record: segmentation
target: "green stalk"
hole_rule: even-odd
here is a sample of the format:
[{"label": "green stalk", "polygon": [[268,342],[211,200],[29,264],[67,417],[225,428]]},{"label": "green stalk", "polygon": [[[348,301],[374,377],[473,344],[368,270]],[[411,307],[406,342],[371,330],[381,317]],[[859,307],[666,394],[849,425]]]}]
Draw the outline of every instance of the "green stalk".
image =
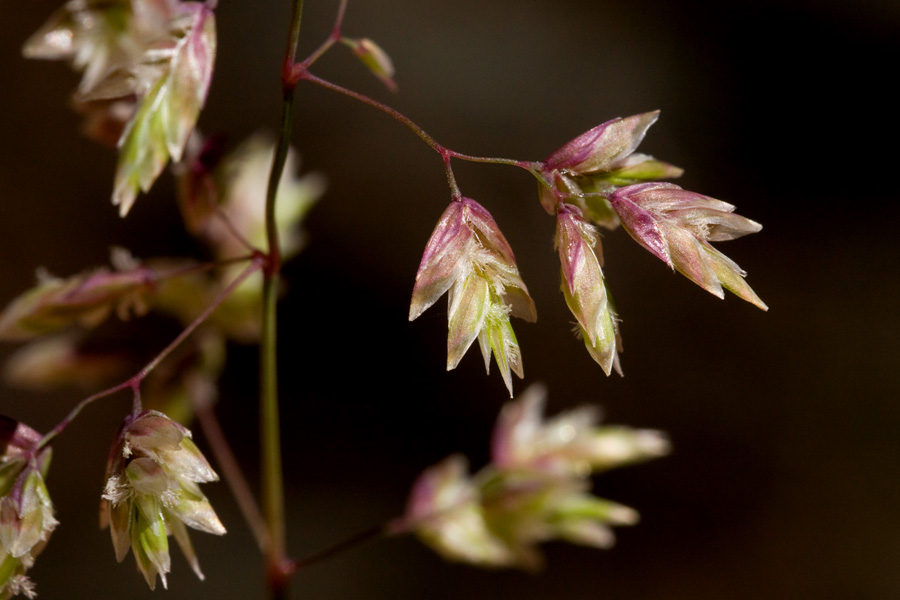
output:
[{"label": "green stalk", "polygon": [[279,277],[277,271],[266,271],[263,286],[263,308],[260,359],[260,408],[263,511],[267,529],[269,542],[266,552],[266,578],[268,597],[272,600],[286,598],[289,570],[285,566],[288,562],[286,556],[283,480],[281,456],[280,427],[277,384],[276,345],[276,318],[277,290]]},{"label": "green stalk", "polygon": [[268,599],[281,600],[287,597],[287,586],[293,568],[286,555],[284,500],[277,379],[277,296],[281,263],[281,256],[275,215],[277,191],[287,156],[293,125],[293,111],[295,83],[289,79],[298,43],[304,0],[295,0],[292,8],[290,29],[282,66],[282,106],[280,130],[267,189],[265,215],[268,251],[264,271],[262,329],[260,355],[260,398],[261,458],[263,509],[269,536],[269,545],[266,552],[266,579]]}]

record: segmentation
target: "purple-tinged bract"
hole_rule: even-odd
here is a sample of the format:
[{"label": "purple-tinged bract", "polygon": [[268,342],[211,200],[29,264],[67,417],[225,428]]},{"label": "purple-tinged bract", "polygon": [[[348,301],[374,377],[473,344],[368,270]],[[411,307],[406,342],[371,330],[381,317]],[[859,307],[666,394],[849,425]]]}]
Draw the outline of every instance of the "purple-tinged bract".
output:
[{"label": "purple-tinged bract", "polygon": [[596,362],[601,366],[607,375],[614,369],[621,374],[618,356],[620,343],[618,331],[618,320],[607,289],[602,270],[602,253],[599,236],[596,228],[581,217],[578,209],[569,205],[563,205],[557,215],[557,228],[555,242],[560,258],[562,277],[561,288],[570,311],[576,318],[587,349]]},{"label": "purple-tinged bract", "polygon": [[549,214],[554,215],[563,203],[579,208],[584,219],[608,229],[616,229],[619,224],[617,215],[609,204],[608,195],[619,187],[644,181],[677,177],[682,174],[682,169],[635,151],[649,128],[658,118],[659,110],[627,117],[612,119],[578,136],[550,155],[543,164],[539,191],[541,204]]},{"label": "purple-tinged bract", "polygon": [[762,227],[759,223],[733,213],[733,205],[690,191],[670,183],[644,183],[621,188],[611,195],[610,200],[626,229],[635,240],[657,257],[711,293],[722,298],[724,288],[765,311],[767,307],[744,280],[745,272],[735,263],[710,245],[709,241],[725,241],[760,231]]},{"label": "purple-tinged bract", "polygon": [[547,168],[551,170],[563,170],[577,174],[586,174],[595,172],[612,170],[622,161],[632,154],[643,139],[648,128],[658,119],[659,110],[629,117],[613,119],[595,127],[572,140],[550,155],[545,162]]}]

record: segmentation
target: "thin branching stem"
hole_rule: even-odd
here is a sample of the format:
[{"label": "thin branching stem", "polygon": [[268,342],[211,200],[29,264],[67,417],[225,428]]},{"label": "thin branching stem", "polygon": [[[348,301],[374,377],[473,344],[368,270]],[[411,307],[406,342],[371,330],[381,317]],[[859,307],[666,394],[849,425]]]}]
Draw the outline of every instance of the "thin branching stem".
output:
[{"label": "thin branching stem", "polygon": [[312,54],[300,63],[303,68],[307,68],[317,61],[323,55],[338,41],[342,38],[341,29],[347,5],[348,0],[341,0],[335,21],[330,35]]},{"label": "thin branching stem", "polygon": [[112,395],[126,389],[135,389],[134,404],[136,408],[139,404],[140,398],[138,390],[139,385],[145,378],[210,316],[230,295],[237,288],[251,275],[262,267],[263,263],[262,258],[256,258],[223,290],[219,294],[185,329],[142,369],[126,381],[96,393],[81,401],[70,411],[68,415],[46,434],[36,446],[36,450],[43,448],[67,428],[70,423],[78,416],[83,409],[98,400]]},{"label": "thin branching stem", "polygon": [[232,258],[209,262],[188,265],[171,270],[153,274],[153,281],[159,281],[178,278],[205,272],[236,264],[253,261],[254,257],[260,255],[258,250],[255,254],[250,254]]},{"label": "thin branching stem", "polygon": [[386,525],[378,525],[365,530],[307,557],[293,561],[293,568],[298,571],[314,564],[324,561],[362,544],[362,543],[387,535]]},{"label": "thin branching stem", "polygon": [[[496,157],[482,157],[458,152],[447,148],[438,142],[420,126],[411,119],[393,108],[368,96],[316,76],[304,68],[296,71],[295,76],[299,79],[306,80],[328,89],[344,95],[384,112],[411,130],[444,159],[445,164],[449,165],[449,160],[454,158],[471,162],[508,165],[518,167],[533,172],[539,172],[543,163],[532,161],[525,161]],[[451,190],[456,192],[451,170],[448,165],[448,179],[451,183]]]},{"label": "thin branching stem", "polygon": [[420,126],[400,112],[393,108],[365,95],[318,77],[305,70],[296,73],[297,78],[309,81],[318,85],[349,97],[380,110],[406,126],[435,151],[442,155],[449,152],[446,148],[440,144]]},{"label": "thin branching stem", "polygon": [[258,250],[240,231],[235,225],[231,219],[221,207],[218,207],[215,212],[215,216],[221,221],[232,236],[244,247],[251,252],[257,252]]},{"label": "thin branching stem", "polygon": [[278,271],[266,270],[263,287],[263,316],[260,355],[260,406],[262,491],[263,507],[269,542],[266,553],[267,573],[266,577],[269,599],[276,600],[286,597],[288,574],[284,568],[286,553],[283,478],[281,456],[280,425],[277,383],[276,346],[276,316]]},{"label": "thin branching stem", "polygon": [[135,381],[131,381],[131,386],[133,394],[132,411],[132,415],[136,416],[141,413],[143,409],[142,400],[139,382]]},{"label": "thin branching stem", "polygon": [[249,277],[263,266],[263,260],[258,257],[253,260],[214,300],[211,304],[204,309],[168,346],[153,359],[137,374],[131,380],[140,382],[163,360],[167,357],[212,314],[225,299]]},{"label": "thin branching stem", "polygon": [[215,457],[217,465],[255,539],[257,546],[264,553],[269,544],[267,527],[259,506],[248,482],[241,469],[216,416],[211,401],[194,399],[194,410],[206,440],[210,447]]}]

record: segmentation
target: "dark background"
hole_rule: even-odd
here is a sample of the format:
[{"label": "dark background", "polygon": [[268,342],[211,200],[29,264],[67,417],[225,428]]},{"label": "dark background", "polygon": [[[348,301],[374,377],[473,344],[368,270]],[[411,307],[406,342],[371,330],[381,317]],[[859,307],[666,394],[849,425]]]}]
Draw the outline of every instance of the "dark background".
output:
[{"label": "dark background", "polygon": [[[606,273],[623,319],[625,378],[606,378],[571,334],[552,245],[553,221],[540,209],[531,177],[510,167],[456,164],[461,189],[488,208],[506,233],[539,309],[539,324],[513,323],[523,348],[526,380],[548,383],[550,413],[587,402],[602,404],[608,422],[663,429],[672,437],[672,456],[598,478],[596,492],[641,510],[642,524],[618,531],[618,545],[611,552],[548,544],[548,570],[537,576],[444,564],[411,538],[373,542],[296,577],[294,598],[368,598],[889,599],[900,597],[900,320],[897,309],[897,61],[900,56],[900,5],[894,0],[647,1],[509,0],[477,1],[352,0],[344,33],[378,40],[397,64],[398,97],[385,92],[341,47],[321,61],[315,72],[391,103],[452,149],[475,154],[540,159],[579,133],[609,118],[662,109],[641,150],[686,168],[682,186],[734,203],[740,213],[764,224],[763,232],[720,247],[749,272],[749,282],[771,308],[766,314],[732,296],[720,301],[662,265],[620,231],[605,235]],[[449,199],[439,159],[410,132],[369,108],[305,84],[300,89],[294,142],[304,156],[304,169],[326,173],[330,190],[308,219],[309,247],[286,271],[292,285],[281,311],[281,362],[291,552],[301,556],[401,513],[409,484],[422,469],[455,451],[467,453],[476,469],[486,461],[489,431],[506,394],[497,372],[486,378],[474,347],[455,372],[444,373],[446,310],[442,302],[411,325],[405,316],[421,249]],[[57,6],[43,1],[2,4],[0,51],[3,97],[0,113],[0,299],[5,303],[31,284],[37,265],[63,276],[106,261],[110,244],[124,245],[142,257],[193,252],[180,227],[167,174],[124,220],[109,204],[115,155],[81,137],[67,100],[78,79],[63,65],[24,61],[18,48]],[[150,597],[130,558],[117,569],[107,533],[96,530],[96,509],[107,445],[129,404],[125,397],[93,406],[58,442],[49,484],[62,523],[33,571],[42,599]],[[218,12],[220,53],[201,129],[228,132],[234,141],[277,125],[280,61],[289,10],[287,2],[221,0]],[[206,486],[230,534],[223,539],[193,535],[208,581],[197,583],[180,557],[174,557],[167,598],[260,598],[259,560],[224,485]],[[256,466],[255,357],[252,349],[233,349],[220,412],[248,470]],[[0,411],[47,430],[81,397],[77,393],[42,396],[4,389]],[[328,33],[336,1],[310,0],[304,22],[303,45],[307,53]]]}]

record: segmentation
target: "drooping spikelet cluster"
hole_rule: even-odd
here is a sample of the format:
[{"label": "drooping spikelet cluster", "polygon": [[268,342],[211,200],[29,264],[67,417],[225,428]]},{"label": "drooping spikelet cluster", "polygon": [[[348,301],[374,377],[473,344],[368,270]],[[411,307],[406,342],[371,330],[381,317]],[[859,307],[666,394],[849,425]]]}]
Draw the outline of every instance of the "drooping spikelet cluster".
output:
[{"label": "drooping spikelet cluster", "polygon": [[45,482],[52,451],[48,448],[39,448],[40,434],[26,425],[0,416],[0,599],[5,600],[16,595],[23,595],[29,598],[35,598],[34,584],[26,574],[45,545],[58,523],[54,516],[54,509]]},{"label": "drooping spikelet cluster", "polygon": [[178,0],[70,0],[60,9],[26,42],[23,52],[26,57],[70,61],[83,75],[74,99],[76,108],[86,116],[85,131],[92,139],[118,146],[120,153],[112,198],[123,216],[128,213],[139,191],[148,191],[169,160],[179,161],[205,102],[211,80],[216,49],[215,21],[211,3],[185,2]]},{"label": "drooping spikelet cluster", "polygon": [[488,370],[492,353],[508,389],[512,395],[511,371],[523,377],[519,346],[510,322],[510,314],[533,322],[536,318],[536,308],[518,271],[512,250],[493,218],[480,204],[467,197],[451,203],[444,212],[428,243],[417,274],[409,318],[415,319],[445,293],[449,292],[448,370],[455,368],[477,337]]},{"label": "drooping spikelet cluster", "polygon": [[492,442],[491,463],[474,475],[469,475],[465,458],[455,455],[426,470],[413,485],[405,515],[391,525],[394,532],[411,531],[447,559],[485,566],[537,569],[543,561],[536,545],[553,539],[602,548],[611,546],[614,540],[610,526],[635,524],[639,515],[632,509],[590,494],[590,476],[616,467],[659,457],[668,451],[668,441],[658,431],[596,425],[598,414],[592,408],[582,408],[562,413],[546,421],[542,415],[546,392],[538,386],[532,386],[504,407],[495,427]]},{"label": "drooping spikelet cluster", "polygon": [[131,549],[134,553],[137,565],[151,589],[155,588],[157,574],[166,587],[166,574],[171,570],[167,536],[173,536],[199,579],[203,577],[187,531],[187,527],[218,535],[224,534],[225,530],[198,484],[218,480],[217,476],[191,439],[190,432],[161,413],[154,411],[145,411],[127,419],[111,449],[107,472],[107,480],[102,499],[101,521],[103,526],[109,526],[117,559],[120,563]]}]

